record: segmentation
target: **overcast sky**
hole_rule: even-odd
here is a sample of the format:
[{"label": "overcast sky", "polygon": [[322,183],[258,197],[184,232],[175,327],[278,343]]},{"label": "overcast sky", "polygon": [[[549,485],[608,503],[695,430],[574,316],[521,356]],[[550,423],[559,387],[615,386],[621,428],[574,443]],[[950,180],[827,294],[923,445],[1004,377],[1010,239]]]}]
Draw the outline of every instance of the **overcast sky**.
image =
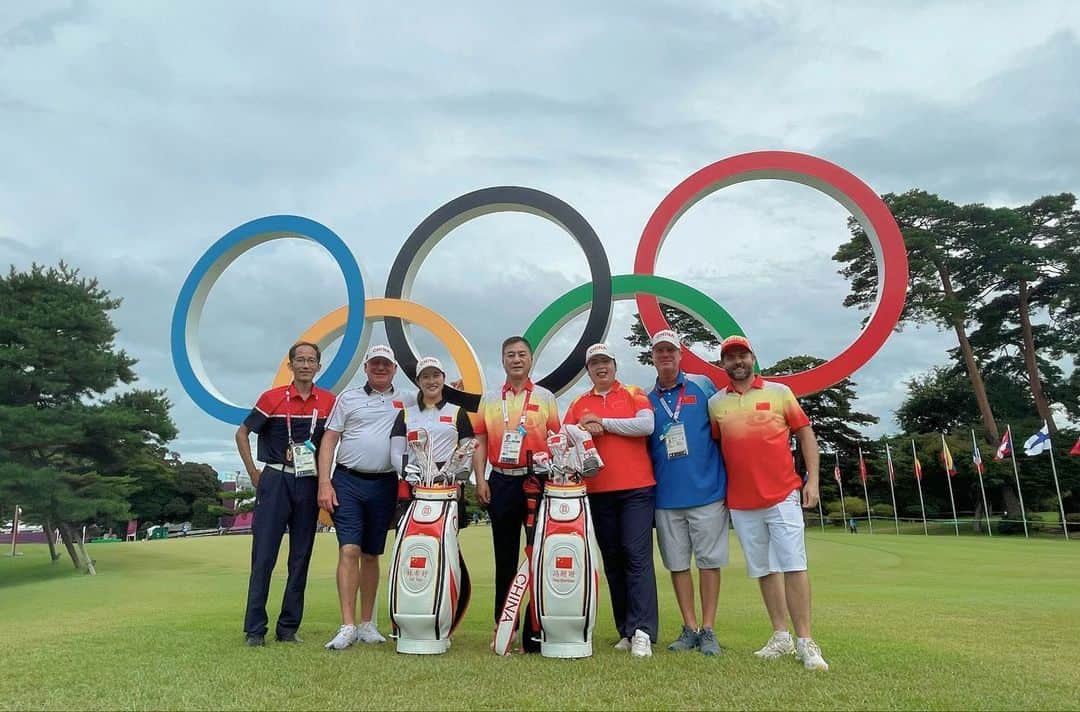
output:
[{"label": "overcast sky", "polygon": [[[1048,3],[543,3],[521,8],[517,3],[54,2],[0,3],[0,265],[69,262],[125,300],[114,314],[119,344],[138,359],[139,386],[167,389],[181,434],[173,449],[227,473],[239,468],[230,427],[202,413],[179,386],[169,351],[169,323],[180,285],[203,252],[230,229],[256,217],[287,212],[320,221],[345,239],[364,269],[370,295],[382,295],[390,264],[410,231],[434,209],[464,192],[495,185],[525,185],[556,194],[583,214],[604,242],[614,274],[630,273],[641,229],[663,196],[696,169],[733,154],[766,149],[800,150],[839,163],[881,193],[920,187],[955,201],[1018,204],[1050,192],[1080,191],[1080,3]],[[725,189],[701,201],[673,229],[656,264],[658,274],[687,282],[719,301],[749,333],[765,366],[797,352],[831,358],[855,338],[863,315],[840,305],[848,289],[830,256],[846,238],[846,211],[829,198],[797,183],[757,181]],[[571,237],[534,216],[502,213],[467,223],[438,244],[420,270],[413,295],[457,325],[478,351],[490,386],[501,381],[498,348],[503,336],[520,333],[552,299],[589,279],[586,264]],[[250,405],[269,384],[283,352],[312,322],[345,302],[345,286],[332,259],[319,246],[284,239],[251,250],[224,273],[207,301],[199,342],[215,385],[237,404]],[[856,377],[860,407],[883,419],[868,435],[897,430],[892,415],[909,377],[945,360],[955,339],[932,328],[908,329],[894,337]],[[609,333],[624,382],[652,382],[625,344],[633,303],[618,303]],[[584,324],[582,317],[566,326],[537,361],[538,377],[560,361]],[[416,330],[420,349],[447,358],[440,344]]]}]

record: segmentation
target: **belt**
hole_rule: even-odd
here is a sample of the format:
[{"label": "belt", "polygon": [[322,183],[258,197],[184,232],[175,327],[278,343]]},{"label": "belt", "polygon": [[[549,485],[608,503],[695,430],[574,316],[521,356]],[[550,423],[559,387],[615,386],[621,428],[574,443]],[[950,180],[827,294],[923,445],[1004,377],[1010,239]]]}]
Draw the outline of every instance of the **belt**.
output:
[{"label": "belt", "polygon": [[279,463],[266,463],[266,467],[275,469],[288,474],[295,474],[295,468],[292,466]]},{"label": "belt", "polygon": [[336,469],[357,478],[365,480],[379,480],[390,477],[397,478],[397,472],[392,470],[381,472],[365,472],[353,469],[337,463]]},{"label": "belt", "polygon": [[526,475],[529,473],[529,468],[525,467],[519,468],[493,468],[493,472],[497,472],[510,477],[518,477]]}]

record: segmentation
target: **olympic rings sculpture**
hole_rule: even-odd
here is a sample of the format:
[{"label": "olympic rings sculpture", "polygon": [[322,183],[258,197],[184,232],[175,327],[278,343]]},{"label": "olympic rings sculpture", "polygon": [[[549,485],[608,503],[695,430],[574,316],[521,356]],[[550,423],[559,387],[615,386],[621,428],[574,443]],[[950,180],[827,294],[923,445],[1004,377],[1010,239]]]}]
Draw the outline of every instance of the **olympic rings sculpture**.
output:
[{"label": "olympic rings sculpture", "polygon": [[[809,155],[776,150],[735,155],[704,167],[675,187],[661,202],[647,222],[637,248],[633,274],[612,275],[602,243],[586,219],[566,202],[533,188],[505,186],[482,189],[455,198],[426,217],[404,243],[391,268],[383,298],[368,298],[361,268],[341,238],[321,224],[304,217],[279,215],[260,218],[237,227],[215,242],[192,268],[178,295],[171,326],[171,345],[174,365],[183,388],[205,413],[230,424],[240,424],[249,411],[228,401],[209,381],[198,348],[198,328],[206,298],[215,281],[235,259],[261,243],[284,238],[303,238],[317,243],[331,254],[345,277],[348,303],[319,319],[298,338],[326,347],[340,337],[340,348],[317,380],[319,386],[338,392],[358,370],[370,332],[365,323],[381,319],[402,372],[415,382],[416,351],[409,334],[408,323],[427,329],[444,345],[462,375],[464,392],[453,392],[458,402],[474,404],[485,386],[479,360],[464,336],[441,315],[409,299],[415,277],[431,249],[454,229],[475,218],[495,212],[525,212],[550,220],[570,234],[585,254],[592,280],[568,292],[543,310],[524,333],[538,353],[568,320],[588,309],[589,315],[581,336],[563,361],[537,382],[558,394],[566,390],[582,374],[586,347],[605,339],[614,300],[634,299],[648,334],[669,328],[659,307],[661,301],[693,315],[721,337],[745,333],[727,311],[710,297],[682,283],[653,274],[658,253],[670,229],[690,207],[713,192],[740,182],[768,179],[788,180],[815,188],[841,203],[855,218],[869,238],[875,254],[879,276],[876,301],[867,324],[848,347],[822,365],[801,373],[772,379],[789,385],[797,396],[819,391],[844,379],[866,364],[886,341],[900,319],[908,282],[907,254],[899,228],[884,202],[865,183],[839,166]],[[706,375],[720,387],[729,382],[725,372],[683,347],[683,369]],[[273,384],[286,384],[291,376],[283,359]]]}]

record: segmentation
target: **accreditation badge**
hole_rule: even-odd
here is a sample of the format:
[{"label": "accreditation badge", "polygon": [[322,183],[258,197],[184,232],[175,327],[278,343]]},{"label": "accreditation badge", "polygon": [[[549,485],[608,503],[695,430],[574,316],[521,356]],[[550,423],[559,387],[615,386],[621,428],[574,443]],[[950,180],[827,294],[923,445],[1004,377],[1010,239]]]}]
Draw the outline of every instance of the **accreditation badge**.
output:
[{"label": "accreditation badge", "polygon": [[667,457],[671,459],[688,456],[688,444],[684,424],[676,422],[668,425],[663,435]]},{"label": "accreditation badge", "polygon": [[499,463],[514,464],[519,462],[524,437],[520,430],[511,430],[504,433],[500,449],[499,458]]},{"label": "accreditation badge", "polygon": [[296,478],[309,477],[314,477],[317,475],[315,451],[315,446],[309,439],[303,443],[299,444],[291,444],[290,450]]}]

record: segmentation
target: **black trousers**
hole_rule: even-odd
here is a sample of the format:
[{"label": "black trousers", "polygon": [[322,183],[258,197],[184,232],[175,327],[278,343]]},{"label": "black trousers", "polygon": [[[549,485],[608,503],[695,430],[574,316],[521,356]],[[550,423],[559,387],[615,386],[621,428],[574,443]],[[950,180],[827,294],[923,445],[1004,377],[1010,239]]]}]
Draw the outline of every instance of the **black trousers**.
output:
[{"label": "black trousers", "polygon": [[269,626],[266,606],[273,569],[278,557],[282,539],[287,527],[289,535],[288,575],[275,634],[282,636],[296,632],[300,625],[303,613],[305,589],[319,511],[317,500],[317,477],[298,478],[268,465],[263,471],[256,492],[256,504],[253,517],[251,567],[244,630],[248,635],[266,635]]},{"label": "black trousers", "polygon": [[658,636],[658,605],[653,552],[653,523],[655,503],[654,486],[642,488],[589,495],[590,508],[610,594],[615,622],[620,637],[631,638],[639,628],[655,642]]},{"label": "black trousers", "polygon": [[491,493],[491,499],[488,508],[490,518],[493,541],[495,568],[495,586],[494,621],[498,622],[500,612],[517,570],[521,556],[521,532],[527,516],[526,494],[525,487],[526,476],[508,476],[494,470],[490,475],[488,481]]}]

